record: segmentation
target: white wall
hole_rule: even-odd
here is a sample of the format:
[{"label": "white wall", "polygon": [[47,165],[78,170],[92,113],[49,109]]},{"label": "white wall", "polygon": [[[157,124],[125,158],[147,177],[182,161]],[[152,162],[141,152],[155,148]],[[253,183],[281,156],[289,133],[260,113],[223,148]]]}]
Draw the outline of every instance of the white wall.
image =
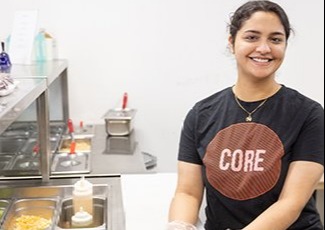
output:
[{"label": "white wall", "polygon": [[[60,58],[69,59],[69,73],[71,116],[76,122],[82,120],[86,123],[103,123],[101,117],[109,108],[120,106],[123,93],[127,91],[129,95],[129,106],[137,109],[135,124],[138,140],[143,150],[158,156],[161,165],[169,165],[161,170],[175,170],[179,134],[183,118],[191,106],[198,100],[234,83],[236,77],[234,61],[227,51],[226,44],[227,32],[226,28],[230,12],[234,11],[244,0],[223,1],[211,0],[46,0],[0,0],[0,37],[4,37],[11,33],[14,11],[24,9],[39,9],[40,15],[39,25],[55,35],[58,40]],[[301,0],[290,1],[284,0],[276,0],[287,10],[296,34],[291,38],[286,61],[279,73],[278,81],[299,90],[324,105],[324,0],[307,1]]]}]

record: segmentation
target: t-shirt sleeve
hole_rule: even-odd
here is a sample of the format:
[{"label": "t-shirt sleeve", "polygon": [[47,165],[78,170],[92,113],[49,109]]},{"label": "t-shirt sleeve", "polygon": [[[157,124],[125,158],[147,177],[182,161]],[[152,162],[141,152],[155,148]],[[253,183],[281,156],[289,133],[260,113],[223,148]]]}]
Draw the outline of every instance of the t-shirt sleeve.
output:
[{"label": "t-shirt sleeve", "polygon": [[310,161],[316,162],[322,164],[324,167],[324,110],[321,105],[317,103],[311,111],[303,126],[299,135],[293,148],[293,161],[301,160]]},{"label": "t-shirt sleeve", "polygon": [[194,108],[192,108],[188,113],[184,121],[181,133],[180,141],[179,146],[178,160],[180,161],[184,161],[190,163],[198,164],[202,165],[202,161],[198,153],[197,148],[196,127],[196,121],[197,117],[196,112]]}]

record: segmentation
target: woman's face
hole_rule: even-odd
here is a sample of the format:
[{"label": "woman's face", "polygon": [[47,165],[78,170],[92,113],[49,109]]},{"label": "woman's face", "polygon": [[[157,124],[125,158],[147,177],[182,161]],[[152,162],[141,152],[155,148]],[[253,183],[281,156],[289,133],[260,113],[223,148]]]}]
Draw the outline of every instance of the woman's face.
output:
[{"label": "woman's face", "polygon": [[285,55],[286,43],[285,30],[280,20],[277,15],[273,13],[260,11],[253,14],[248,20],[243,23],[242,28],[238,30],[234,43],[233,38],[229,37],[229,41],[237,62],[238,74],[239,78],[251,78],[257,80],[261,80],[269,77],[273,77],[276,71],[282,63]]}]

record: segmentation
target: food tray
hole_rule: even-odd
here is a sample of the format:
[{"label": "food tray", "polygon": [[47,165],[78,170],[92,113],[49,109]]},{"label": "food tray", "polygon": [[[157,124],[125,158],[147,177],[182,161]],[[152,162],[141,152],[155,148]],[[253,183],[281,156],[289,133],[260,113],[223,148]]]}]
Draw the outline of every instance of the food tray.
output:
[{"label": "food tray", "polygon": [[0,155],[0,171],[3,170],[9,169],[10,166],[13,160],[15,155],[11,154],[2,154],[4,155]]},{"label": "food tray", "polygon": [[[74,138],[76,144],[75,151],[78,152],[84,152],[89,153],[91,152],[91,148],[92,138],[88,136],[80,135],[75,135]],[[71,138],[70,136],[63,136],[60,143],[58,150],[59,153],[68,153],[70,152]]]},{"label": "food tray", "polygon": [[135,109],[110,109],[103,117],[105,121],[105,123],[106,133],[111,136],[124,136],[128,135],[132,132],[133,128],[134,119],[136,111]]},{"label": "food tray", "polygon": [[59,153],[55,154],[53,160],[52,164],[51,169],[52,174],[71,174],[86,173],[90,173],[91,168],[90,153],[80,152],[78,152],[73,154],[67,153]]},{"label": "food tray", "polygon": [[0,199],[0,225],[3,222],[8,210],[10,206],[10,200],[6,199]]},{"label": "food tray", "polygon": [[[31,138],[27,140],[20,150],[20,153],[28,155],[32,155],[34,154],[33,151],[34,148],[37,144],[37,139],[33,138]],[[56,152],[57,149],[59,144],[59,138],[57,137],[50,137],[50,148],[52,153]]]},{"label": "food tray", "polygon": [[[82,127],[78,126],[74,126],[74,135],[81,135],[91,137],[93,137],[95,133],[95,126],[91,124],[88,124],[84,125]],[[69,135],[69,131],[67,128],[65,135]]]},{"label": "food tray", "polygon": [[9,153],[15,153],[19,152],[19,151],[24,143],[25,143],[27,139],[23,138],[6,138],[0,137],[0,154]]},{"label": "food tray", "polygon": [[24,216],[28,216],[39,217],[44,218],[50,221],[49,227],[43,230],[48,230],[52,229],[52,226],[55,220],[57,210],[58,206],[58,199],[52,198],[31,198],[29,199],[19,199],[13,202],[9,209],[1,229],[6,230],[11,230],[15,229],[15,225],[17,218]]},{"label": "food tray", "polygon": [[30,130],[28,131],[36,130],[37,128],[36,122],[24,121],[16,121],[12,123],[7,129],[8,130]]},{"label": "food tray", "polygon": [[22,130],[8,130],[4,131],[1,135],[1,137],[10,138],[28,138],[30,136],[31,132],[28,130],[20,129]]},{"label": "food tray", "polygon": [[36,127],[33,123],[25,122],[13,122],[1,135],[1,137],[14,138],[27,138],[32,134],[30,133],[35,132],[36,128]]},{"label": "food tray", "polygon": [[[63,134],[65,127],[63,124],[50,124],[49,131],[50,137],[60,138]],[[36,139],[38,138],[38,134],[37,130],[34,130],[36,131],[31,134],[31,138],[36,138]]]},{"label": "food tray", "polygon": [[26,155],[16,155],[15,159],[14,160],[13,165],[11,169],[16,170],[37,170],[37,171],[39,170],[40,162],[39,162],[40,160],[38,156],[35,157]]}]

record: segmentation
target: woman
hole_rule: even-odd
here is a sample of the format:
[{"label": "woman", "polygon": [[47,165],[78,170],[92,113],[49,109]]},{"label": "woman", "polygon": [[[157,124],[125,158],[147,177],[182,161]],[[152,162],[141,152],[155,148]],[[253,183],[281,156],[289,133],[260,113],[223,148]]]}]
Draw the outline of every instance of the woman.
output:
[{"label": "woman", "polygon": [[314,230],[323,229],[315,204],[314,190],[323,172],[324,158],[324,111],[321,105],[296,91],[278,83],[275,79],[276,72],[284,60],[288,40],[291,31],[289,21],[285,12],[279,5],[269,1],[249,1],[236,10],[231,20],[230,26],[229,47],[237,62],[237,80],[234,86],[225,89],[197,103],[189,112],[184,123],[179,147],[178,180],[176,191],[170,207],[168,230],[195,229],[204,190],[206,192],[207,205],[205,209],[207,219],[204,226],[206,230],[242,229],[249,230],[283,230],[287,229],[304,230]]}]

